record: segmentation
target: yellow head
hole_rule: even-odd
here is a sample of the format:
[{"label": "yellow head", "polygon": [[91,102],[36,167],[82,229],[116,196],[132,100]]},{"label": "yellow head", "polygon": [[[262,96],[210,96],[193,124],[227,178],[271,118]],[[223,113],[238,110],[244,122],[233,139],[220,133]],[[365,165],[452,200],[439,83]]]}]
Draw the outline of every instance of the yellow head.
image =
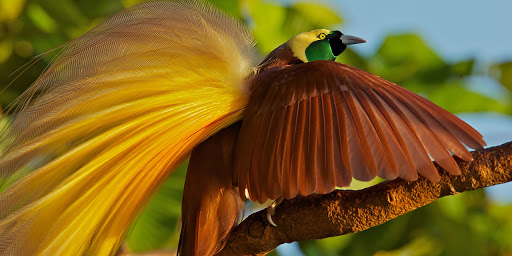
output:
[{"label": "yellow head", "polygon": [[305,62],[317,60],[335,60],[335,58],[345,50],[347,45],[367,42],[365,40],[358,37],[346,35],[336,30],[332,31],[324,29],[318,29],[299,34],[291,38],[287,43],[294,55],[296,57],[302,61]]}]

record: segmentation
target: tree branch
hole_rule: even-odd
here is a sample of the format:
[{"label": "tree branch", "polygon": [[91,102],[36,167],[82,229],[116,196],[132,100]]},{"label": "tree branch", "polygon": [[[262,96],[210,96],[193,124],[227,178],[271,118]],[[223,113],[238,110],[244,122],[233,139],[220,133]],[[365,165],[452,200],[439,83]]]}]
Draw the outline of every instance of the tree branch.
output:
[{"label": "tree branch", "polygon": [[289,201],[285,200],[276,210],[276,215],[272,218],[279,227],[272,227],[265,219],[266,209],[251,215],[241,223],[231,235],[225,247],[218,255],[264,255],[276,248],[280,244],[303,240],[324,238],[358,232],[378,225],[446,196],[512,181],[512,141],[500,146],[472,152],[475,161],[466,162],[456,159],[462,171],[462,176],[449,175],[444,169],[441,173],[442,180],[438,183],[433,183],[423,178],[413,182],[407,182],[399,179],[381,183],[363,190],[356,191],[346,190],[337,190],[329,194],[295,198]]}]

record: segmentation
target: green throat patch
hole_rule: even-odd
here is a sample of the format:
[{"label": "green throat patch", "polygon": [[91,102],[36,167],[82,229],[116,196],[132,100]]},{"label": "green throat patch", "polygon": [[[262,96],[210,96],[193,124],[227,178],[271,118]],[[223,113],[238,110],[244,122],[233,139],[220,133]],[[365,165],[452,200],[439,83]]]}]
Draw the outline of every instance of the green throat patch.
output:
[{"label": "green throat patch", "polygon": [[334,61],[336,57],[333,53],[332,51],[328,40],[319,40],[310,44],[306,49],[305,54],[308,61],[321,60],[329,60]]}]

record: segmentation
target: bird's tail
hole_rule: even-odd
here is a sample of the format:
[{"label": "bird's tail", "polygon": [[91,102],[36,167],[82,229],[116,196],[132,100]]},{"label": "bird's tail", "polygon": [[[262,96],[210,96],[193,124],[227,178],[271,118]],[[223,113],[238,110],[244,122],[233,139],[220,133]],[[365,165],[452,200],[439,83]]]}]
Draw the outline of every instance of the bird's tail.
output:
[{"label": "bird's tail", "polygon": [[111,255],[115,253],[133,221],[174,168],[187,158],[193,147],[219,130],[239,120],[247,102],[247,93],[243,86],[243,78],[250,72],[252,53],[252,40],[248,32],[232,20],[204,5],[165,2],[143,4],[116,15],[79,38],[68,43],[51,65],[20,99],[22,107],[15,115],[12,122],[2,132],[2,144],[5,148],[0,159],[0,176],[12,183],[0,196],[0,255]]},{"label": "bird's tail", "polygon": [[213,255],[223,248],[230,231],[238,222],[241,217],[244,204],[240,197],[237,189],[234,185],[232,167],[236,137],[240,128],[240,123],[236,123],[218,133],[201,144],[193,150],[188,167],[182,204],[182,226],[178,251],[178,255]]}]

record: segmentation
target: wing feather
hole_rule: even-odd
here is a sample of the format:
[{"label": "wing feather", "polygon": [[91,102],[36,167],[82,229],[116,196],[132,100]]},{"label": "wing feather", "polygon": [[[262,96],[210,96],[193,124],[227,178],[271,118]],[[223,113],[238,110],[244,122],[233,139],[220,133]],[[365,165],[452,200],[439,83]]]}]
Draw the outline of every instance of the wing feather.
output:
[{"label": "wing feather", "polygon": [[323,120],[320,120],[319,103],[319,97],[314,97],[309,100],[311,105],[310,132],[308,147],[309,154],[308,155],[308,161],[306,171],[311,178],[307,178],[308,184],[308,190],[303,194],[309,194],[319,189],[317,188],[319,181],[317,180],[321,178],[322,171],[314,171],[317,170],[321,170],[323,167],[323,153],[319,151],[323,150],[323,146],[318,146],[318,142],[320,141],[320,137],[323,137],[323,129],[320,128],[320,122]]},{"label": "wing feather", "polygon": [[336,182],[336,164],[334,161],[334,155],[335,149],[334,142],[334,138],[332,109],[331,102],[328,94],[322,94],[320,97],[320,104],[321,102],[320,110],[322,114],[322,121],[321,121],[323,132],[323,137],[321,142],[325,142],[323,150],[324,150],[324,154],[319,157],[323,157],[324,164],[321,170],[324,174],[321,180],[320,186],[323,186],[323,193],[330,191],[335,188]]},{"label": "wing feather", "polygon": [[352,172],[348,141],[348,136],[345,115],[343,110],[343,106],[342,101],[340,94],[335,94],[334,91],[330,93],[329,92],[332,103],[333,109],[333,119],[335,120],[333,129],[335,136],[334,142],[339,147],[336,147],[336,153],[332,155],[335,157],[335,163],[340,167],[342,167],[339,172],[336,173],[336,184],[339,186],[348,186],[352,179]]},{"label": "wing feather", "polygon": [[392,94],[394,101],[406,115],[409,120],[413,120],[418,136],[431,157],[442,167],[446,170],[454,174],[460,174],[460,169],[444,145],[439,138],[437,134],[441,135],[444,131],[442,130],[434,132],[430,125],[423,117],[419,112],[420,111],[409,104],[403,96],[399,94]]},{"label": "wing feather", "polygon": [[305,175],[306,157],[306,152],[305,148],[307,144],[306,140],[308,131],[307,112],[306,108],[307,101],[302,101],[298,103],[298,108],[297,125],[295,134],[294,139],[295,143],[293,148],[290,148],[291,157],[291,161],[289,165],[290,169],[286,171],[290,173],[290,195],[295,196],[299,191],[299,175]]},{"label": "wing feather", "polygon": [[[297,178],[299,193],[301,194],[308,190],[307,182],[308,182],[307,178],[308,174],[307,169],[308,161],[310,156],[309,153],[310,149],[309,144],[310,144],[311,128],[311,101],[305,100],[303,105],[304,111],[303,109],[305,115],[302,121],[304,130],[302,136],[298,138],[301,142],[301,147],[297,148],[300,150],[298,155],[299,159],[292,161],[297,163],[298,173]],[[292,168],[291,171],[295,171]]]},{"label": "wing feather", "polygon": [[[266,126],[265,120],[268,120],[270,116],[268,115],[262,115],[258,123],[257,133],[256,133],[253,144],[247,144],[255,149],[252,150],[252,157],[248,160],[250,160],[250,167],[249,172],[250,174],[248,180],[248,189],[250,198],[265,198],[260,196],[259,190],[266,184],[260,184],[259,177],[263,176],[255,170],[260,170],[261,158],[264,152],[260,149],[262,146],[262,130],[266,129],[265,124]],[[261,204],[265,201],[260,201]]]},{"label": "wing feather", "polygon": [[395,179],[398,175],[398,169],[388,142],[380,125],[375,113],[376,108],[369,98],[365,94],[363,90],[353,90],[367,115],[367,130],[370,130],[368,138],[371,139],[372,148],[372,152],[377,163],[377,172],[378,176],[388,179]]},{"label": "wing feather", "polygon": [[[383,106],[388,109],[388,111],[396,114],[391,116],[392,120],[396,125],[398,133],[402,136],[402,147],[406,148],[410,155],[414,167],[418,173],[434,181],[438,181],[439,177],[424,147],[421,143],[411,122],[403,112],[395,103],[387,92],[381,89],[380,97],[388,104]],[[417,179],[414,176],[410,178]]]},{"label": "wing feather", "polygon": [[417,175],[416,171],[413,166],[411,157],[403,146],[403,140],[392,120],[391,115],[386,109],[378,98],[374,91],[370,90],[365,92],[370,100],[375,104],[376,110],[376,117],[377,121],[376,123],[383,127],[382,132],[383,135],[381,140],[385,148],[389,147],[389,151],[387,151],[388,157],[396,161],[396,168],[399,170],[391,169],[392,175],[398,175],[403,178],[410,177],[415,177],[412,179],[416,179]]},{"label": "wing feather", "polygon": [[369,146],[367,141],[365,132],[362,126],[358,111],[354,101],[352,93],[347,90],[342,92],[343,101],[345,109],[347,125],[347,132],[349,139],[349,153],[351,157],[352,169],[353,177],[359,180],[368,181],[374,178],[376,174],[376,168],[375,163],[369,154],[370,154]]},{"label": "wing feather", "polygon": [[458,134],[457,138],[469,147],[472,148],[481,148],[483,144],[485,144],[480,133],[466,123],[460,119],[456,118],[452,118],[453,116],[452,114],[424,98],[407,90],[404,88],[396,86],[397,87],[387,87],[388,89],[393,90],[397,94],[403,94],[409,96],[417,102],[423,104],[424,108],[431,111],[438,118],[446,122],[452,132]]},{"label": "wing feather", "polygon": [[398,95],[414,100],[414,102],[422,106],[420,114],[429,121],[428,123],[438,132],[438,136],[442,136],[446,147],[453,153],[466,161],[470,161],[473,159],[469,152],[462,144],[463,143],[469,147],[475,149],[481,148],[486,143],[482,140],[482,136],[478,132],[461,120],[450,118],[454,116],[445,110],[418,95],[415,94],[402,88],[390,87],[392,88],[388,88],[393,94]]},{"label": "wing feather", "polygon": [[272,117],[276,120],[268,127],[270,128],[266,139],[266,143],[265,152],[271,152],[271,154],[266,154],[267,159],[263,159],[263,164],[268,164],[267,168],[262,171],[266,171],[266,176],[262,176],[267,179],[266,183],[268,187],[268,193],[269,197],[279,196],[280,192],[279,187],[280,185],[281,173],[277,171],[281,168],[277,168],[276,164],[283,162],[282,157],[285,155],[281,152],[283,143],[282,140],[283,134],[286,134],[287,130],[283,127],[284,119],[286,115],[286,111],[282,112],[276,112]]},{"label": "wing feather", "polygon": [[[235,155],[235,166],[241,181],[238,185],[242,188],[248,188],[252,200],[264,201],[282,196],[290,198],[298,194],[325,193],[332,191],[335,186],[348,186],[353,177],[359,180],[369,180],[377,176],[389,179],[400,177],[406,180],[416,180],[419,174],[433,181],[438,181],[440,177],[432,162],[431,157],[441,166],[453,174],[459,174],[460,170],[451,156],[450,151],[465,160],[471,160],[469,152],[464,148],[463,143],[473,148],[482,148],[485,143],[478,132],[453,115],[420,96],[381,78],[350,66],[328,61],[316,61],[308,63],[265,70],[250,80],[252,93],[240,132]],[[266,127],[264,148],[257,139],[255,144],[245,144],[251,141],[249,137],[260,137],[259,127],[254,125]],[[244,154],[246,148],[264,164],[248,165]],[[279,163],[264,163],[267,161],[279,161]]]}]

